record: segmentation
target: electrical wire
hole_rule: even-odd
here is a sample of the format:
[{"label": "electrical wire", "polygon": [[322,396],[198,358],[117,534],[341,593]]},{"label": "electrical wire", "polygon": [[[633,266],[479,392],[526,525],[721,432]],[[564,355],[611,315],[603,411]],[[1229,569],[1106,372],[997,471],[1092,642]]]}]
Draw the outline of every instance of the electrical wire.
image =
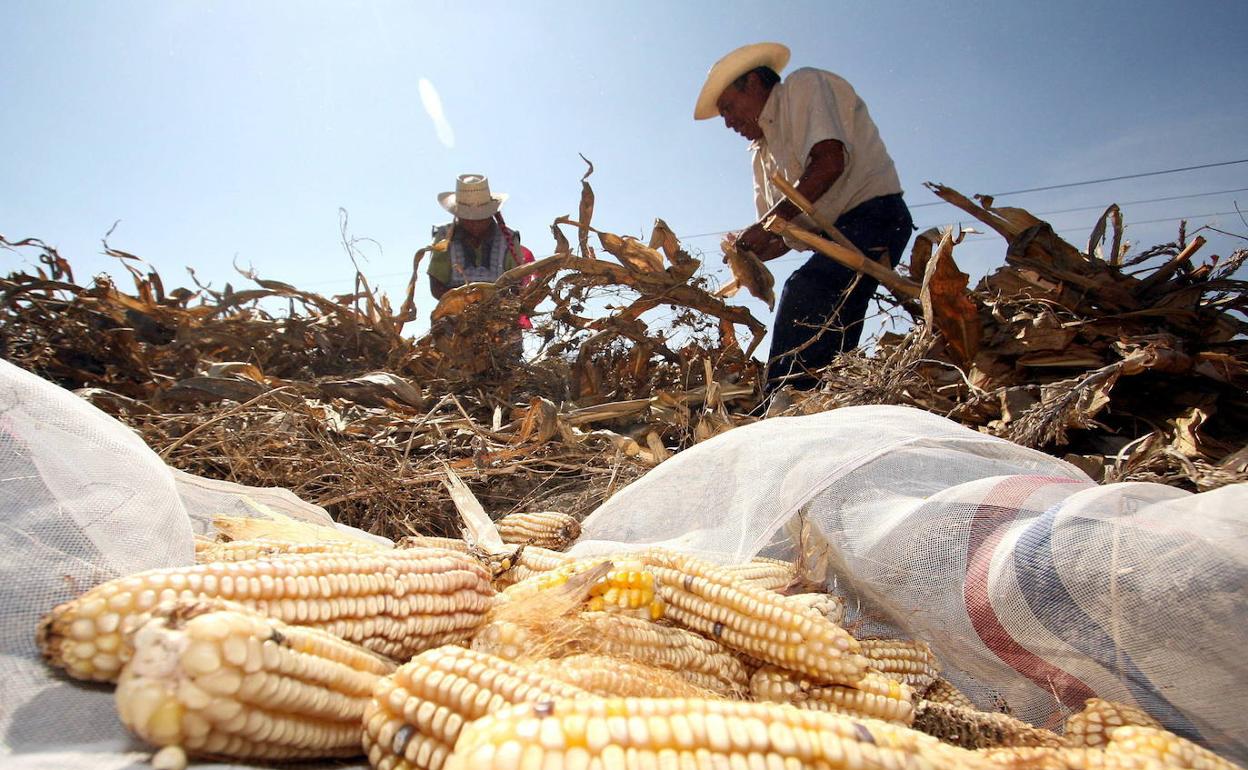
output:
[{"label": "electrical wire", "polygon": [[[1108,182],[1135,179],[1205,169],[1248,163],[1248,158],[1233,160],[1161,170],[1072,182],[996,193],[992,193],[990,197],[998,197],[1084,186]],[[679,237],[682,241],[725,234],[731,230],[725,230]],[[925,203],[913,204],[908,206],[911,210],[932,206],[945,205],[944,200]],[[1200,195],[1217,194],[1219,193],[1203,193]],[[1227,191],[1237,192],[1242,190]]]}]

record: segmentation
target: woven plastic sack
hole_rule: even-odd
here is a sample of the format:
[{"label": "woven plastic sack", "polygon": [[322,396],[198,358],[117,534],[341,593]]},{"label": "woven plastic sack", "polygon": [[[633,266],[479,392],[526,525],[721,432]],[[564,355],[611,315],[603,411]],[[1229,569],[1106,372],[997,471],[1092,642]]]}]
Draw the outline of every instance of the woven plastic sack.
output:
[{"label": "woven plastic sack", "polygon": [[929,641],[950,677],[983,708],[992,709],[1003,698],[1017,716],[1039,726],[1059,729],[1066,714],[1093,696],[1140,705],[1174,731],[1241,762],[1248,760],[1248,718],[1238,695],[1248,682],[1248,484],[1197,494],[1155,484],[1096,485],[1071,464],[965,428],[938,416],[905,407],[867,405],[802,417],[770,419],[730,431],[672,457],[587,516],[573,553],[589,555],[661,545],[733,564],[760,555],[798,559],[848,599],[851,628],[860,636],[905,636]]},{"label": "woven plastic sack", "polygon": [[208,532],[212,516],[220,514],[247,516],[275,512],[323,524],[333,524],[324,510],[302,501],[286,490],[257,489],[202,479],[169,468],[131,430],[75,395],[0,360],[0,764],[7,770],[82,768],[93,770],[145,767],[151,750],[129,736],[116,716],[111,687],[71,680],[42,663],[34,640],[38,619],[51,608],[106,580],[143,570],[194,563],[192,531]]}]

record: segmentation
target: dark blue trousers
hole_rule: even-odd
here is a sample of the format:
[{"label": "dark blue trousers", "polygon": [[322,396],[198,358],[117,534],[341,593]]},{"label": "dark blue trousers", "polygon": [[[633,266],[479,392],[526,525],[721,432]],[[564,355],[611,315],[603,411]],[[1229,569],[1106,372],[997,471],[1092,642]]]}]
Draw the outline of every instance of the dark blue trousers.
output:
[{"label": "dark blue trousers", "polygon": [[[829,363],[840,352],[853,349],[858,345],[868,304],[878,285],[874,279],[861,275],[816,252],[787,279],[782,292],[773,327],[766,386],[768,392],[786,383],[800,389],[812,389],[818,384],[817,371]],[[897,265],[912,233],[912,219],[901,194],[872,198],[842,215],[833,224],[870,259],[886,253],[891,266]],[[797,353],[791,352],[817,335],[818,339]]]}]

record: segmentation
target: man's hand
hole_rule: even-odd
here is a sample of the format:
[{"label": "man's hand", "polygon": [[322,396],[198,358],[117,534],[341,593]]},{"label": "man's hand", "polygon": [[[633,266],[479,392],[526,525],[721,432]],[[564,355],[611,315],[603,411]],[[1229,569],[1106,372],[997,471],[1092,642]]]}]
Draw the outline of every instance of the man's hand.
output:
[{"label": "man's hand", "polygon": [[756,223],[748,228],[737,237],[734,244],[737,249],[747,250],[764,262],[779,257],[789,250],[781,237],[766,230],[761,223]]},{"label": "man's hand", "polygon": [[754,223],[737,237],[735,244],[736,248],[747,250],[757,255],[765,251],[776,236],[764,229],[761,223]]}]

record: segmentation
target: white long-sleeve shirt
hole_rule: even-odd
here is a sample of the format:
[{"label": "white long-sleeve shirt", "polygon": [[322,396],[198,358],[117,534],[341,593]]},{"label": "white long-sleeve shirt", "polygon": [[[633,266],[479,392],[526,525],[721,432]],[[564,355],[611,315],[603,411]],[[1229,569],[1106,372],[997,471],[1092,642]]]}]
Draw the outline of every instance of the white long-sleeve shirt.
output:
[{"label": "white long-sleeve shirt", "polygon": [[[817,211],[831,223],[861,203],[876,197],[903,192],[896,170],[865,104],[847,81],[833,73],[814,68],[801,68],[790,73],[782,82],[774,86],[758,120],[764,138],[751,143],[754,177],[755,202],[760,217],[785,197],[768,179],[777,169],[791,185],[796,185],[807,163],[811,149],[820,142],[831,139],[840,141],[845,147],[845,168],[842,174],[825,194],[813,203]],[[803,214],[794,223],[818,231],[818,227]]]}]

